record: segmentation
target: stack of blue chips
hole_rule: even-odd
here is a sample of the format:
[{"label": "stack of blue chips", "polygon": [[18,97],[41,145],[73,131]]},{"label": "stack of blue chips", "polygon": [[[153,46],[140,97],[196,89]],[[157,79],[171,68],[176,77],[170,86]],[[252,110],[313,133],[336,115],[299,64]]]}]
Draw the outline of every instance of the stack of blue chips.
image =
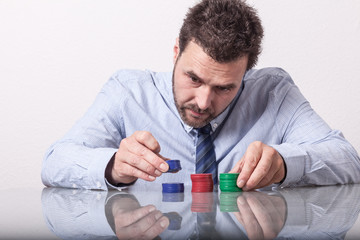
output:
[{"label": "stack of blue chips", "polygon": [[[165,193],[179,193],[184,192],[184,183],[163,183],[162,186],[162,192]],[[169,168],[168,172],[171,173],[175,173],[181,170],[180,160],[169,160],[165,162],[167,162],[169,166]]]},{"label": "stack of blue chips", "polygon": [[184,192],[184,183],[163,183],[162,186],[162,192],[165,193],[177,193]]}]

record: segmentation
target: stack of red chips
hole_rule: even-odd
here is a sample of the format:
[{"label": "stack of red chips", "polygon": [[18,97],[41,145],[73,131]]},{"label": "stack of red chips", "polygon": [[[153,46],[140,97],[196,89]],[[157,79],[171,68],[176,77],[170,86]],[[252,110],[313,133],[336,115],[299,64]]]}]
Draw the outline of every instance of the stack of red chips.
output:
[{"label": "stack of red chips", "polygon": [[206,173],[204,174],[191,174],[192,186],[192,192],[213,192],[214,185],[213,182],[212,174],[210,173]]}]

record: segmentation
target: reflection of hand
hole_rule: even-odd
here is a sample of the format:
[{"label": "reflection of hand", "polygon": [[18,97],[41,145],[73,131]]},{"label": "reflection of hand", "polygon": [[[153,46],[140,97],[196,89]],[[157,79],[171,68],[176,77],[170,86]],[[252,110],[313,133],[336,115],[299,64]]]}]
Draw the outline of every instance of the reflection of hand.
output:
[{"label": "reflection of hand", "polygon": [[142,207],[138,206],[138,202],[134,203],[134,199],[126,198],[121,201],[116,201],[112,208],[112,212],[114,217],[116,236],[120,239],[153,239],[166,229],[169,225],[169,221],[167,217],[163,216],[163,214],[152,205]]},{"label": "reflection of hand", "polygon": [[239,212],[234,213],[239,222],[244,226],[247,233],[249,239],[273,239],[278,235],[282,228],[285,222],[286,214],[286,205],[284,199],[278,196],[270,196],[264,193],[258,192],[245,192],[238,197],[237,201]]}]

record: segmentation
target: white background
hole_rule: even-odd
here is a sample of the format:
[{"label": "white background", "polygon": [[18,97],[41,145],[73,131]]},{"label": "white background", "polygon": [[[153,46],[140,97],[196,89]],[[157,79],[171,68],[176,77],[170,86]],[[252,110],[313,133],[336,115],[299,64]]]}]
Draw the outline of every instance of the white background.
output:
[{"label": "white background", "polygon": [[[0,184],[0,189],[21,188],[42,188],[40,177],[42,158],[47,148],[64,134],[85,112],[102,86],[115,71],[122,68],[149,69],[157,71],[172,71],[172,49],[187,8],[193,5],[194,0],[171,1],[167,0],[98,1],[90,0],[65,0],[59,1],[37,0],[28,1],[12,0],[0,0]],[[257,68],[274,66],[283,68],[289,72],[313,107],[333,128],[342,130],[345,136],[359,152],[360,148],[360,49],[360,0],[253,0],[249,2],[257,8],[265,29],[264,49],[259,61]],[[359,236],[358,232],[351,230],[346,237]]]},{"label": "white background", "polygon": [[[159,0],[108,1],[78,0],[47,1],[43,0],[22,1],[18,0],[0,0],[0,149],[0,189],[27,187],[42,187],[40,176],[42,158],[47,148],[64,134],[84,113],[92,102],[102,86],[116,70],[124,68],[147,69],[158,71],[172,71],[172,50],[181,24],[188,7],[193,5],[194,0],[179,1]],[[342,130],[345,136],[359,152],[360,148],[360,54],[360,0],[304,0],[300,1],[290,0],[254,0],[248,2],[257,8],[265,29],[264,49],[256,68],[274,66],[284,68],[293,78],[313,107],[333,128]]]}]

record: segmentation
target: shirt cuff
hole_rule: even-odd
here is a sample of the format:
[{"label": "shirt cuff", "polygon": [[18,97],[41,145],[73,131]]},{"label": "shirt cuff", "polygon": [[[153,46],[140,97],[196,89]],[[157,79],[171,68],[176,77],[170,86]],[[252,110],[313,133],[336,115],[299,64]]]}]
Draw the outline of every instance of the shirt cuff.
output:
[{"label": "shirt cuff", "polygon": [[286,165],[287,173],[286,171],[286,176],[282,183],[278,186],[281,187],[285,187],[295,185],[295,184],[300,182],[302,177],[303,177],[305,168],[306,152],[304,151],[297,145],[286,143],[282,143],[284,144],[276,145],[269,145],[272,147],[281,155]]}]

